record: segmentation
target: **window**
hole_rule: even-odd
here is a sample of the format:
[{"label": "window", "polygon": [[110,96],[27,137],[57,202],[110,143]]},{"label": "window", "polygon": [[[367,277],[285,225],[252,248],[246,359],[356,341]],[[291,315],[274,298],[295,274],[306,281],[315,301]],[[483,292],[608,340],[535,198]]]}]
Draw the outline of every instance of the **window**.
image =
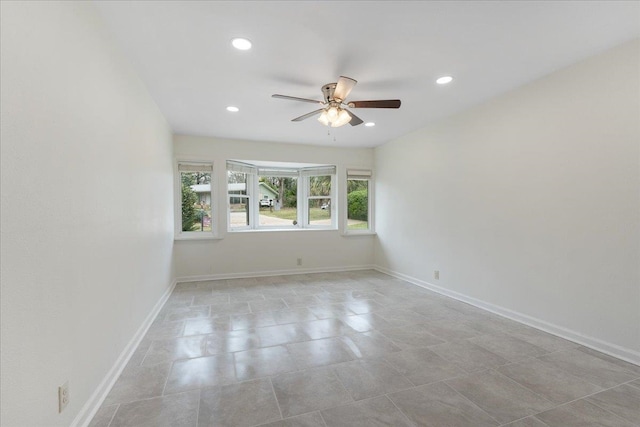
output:
[{"label": "window", "polygon": [[180,197],[180,209],[178,213],[177,235],[182,238],[197,237],[205,237],[213,235],[214,229],[212,202],[213,201],[212,182],[213,163],[178,162],[178,185]]},{"label": "window", "polygon": [[372,231],[371,216],[371,208],[372,204],[370,195],[372,174],[370,170],[347,170],[347,222],[346,229],[348,233],[363,231]]},{"label": "window", "polygon": [[[335,176],[335,166],[304,165],[284,163],[227,161],[229,203],[229,230],[252,229],[336,228],[333,212],[333,192]],[[240,182],[244,185],[237,186]]]},{"label": "window", "polygon": [[250,196],[249,189],[247,185],[247,178],[248,174],[243,172],[238,171],[228,170],[227,175],[229,207],[229,219],[228,223],[230,229],[245,228],[249,226],[250,202]]}]

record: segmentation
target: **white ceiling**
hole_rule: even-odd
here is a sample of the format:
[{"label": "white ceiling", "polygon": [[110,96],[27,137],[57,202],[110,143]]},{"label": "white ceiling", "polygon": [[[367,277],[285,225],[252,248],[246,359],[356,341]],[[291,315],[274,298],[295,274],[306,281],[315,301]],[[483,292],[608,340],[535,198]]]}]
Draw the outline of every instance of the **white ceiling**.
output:
[{"label": "white ceiling", "polygon": [[[376,146],[618,44],[640,36],[640,2],[592,1],[444,1],[440,2],[398,1],[212,1],[136,1],[95,1],[97,7],[149,89],[175,133],[241,139],[355,147]],[[375,121],[376,127],[348,126],[330,130],[312,118],[300,123],[289,120],[318,108],[313,104],[273,99],[272,93],[322,100],[321,85],[335,81],[340,74],[359,80],[348,100],[402,99],[400,110],[358,109],[353,111],[365,121]],[[229,43],[233,37],[248,37],[254,44],[250,51],[236,51]],[[434,79],[448,73],[456,79],[449,86],[436,86]],[[231,104],[240,108],[239,113],[229,113],[224,109]]]}]

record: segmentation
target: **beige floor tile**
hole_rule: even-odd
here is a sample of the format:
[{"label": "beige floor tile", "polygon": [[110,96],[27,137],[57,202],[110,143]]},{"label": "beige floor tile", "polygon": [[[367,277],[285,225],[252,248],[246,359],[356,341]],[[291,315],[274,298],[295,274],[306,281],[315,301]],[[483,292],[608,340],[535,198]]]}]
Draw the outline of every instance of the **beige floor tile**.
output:
[{"label": "beige floor tile", "polygon": [[183,333],[184,336],[209,334],[219,332],[225,332],[231,330],[231,322],[229,316],[223,316],[214,318],[192,319],[186,320]]},{"label": "beige floor tile", "polygon": [[387,362],[408,379],[415,385],[422,385],[456,377],[462,375],[466,375],[465,371],[426,348],[417,348],[413,349],[408,349],[400,352],[392,353],[384,358]]},{"label": "beige floor tile", "polygon": [[205,346],[206,336],[202,335],[192,336],[158,340],[153,341],[141,365],[151,365],[159,363],[181,359],[193,358],[205,355]]},{"label": "beige floor tile", "polygon": [[531,359],[520,363],[507,365],[497,368],[497,371],[510,378],[557,405],[565,403],[600,391],[602,388],[573,375],[555,366],[536,359]]},{"label": "beige floor tile", "polygon": [[517,362],[523,359],[539,356],[549,352],[544,349],[517,338],[507,333],[497,333],[499,334],[482,335],[468,340],[512,362]]},{"label": "beige floor tile", "polygon": [[412,425],[409,421],[395,406],[387,397],[382,396],[342,406],[326,409],[321,412],[327,426],[332,427],[411,427]]},{"label": "beige floor tile", "polygon": [[97,412],[87,427],[109,427],[110,424],[119,406],[120,405],[115,404],[115,405],[102,406]]},{"label": "beige floor tile", "polygon": [[261,424],[260,427],[326,427],[326,426],[319,412],[315,411],[310,413],[289,418],[271,423],[265,424]]},{"label": "beige floor tile", "polygon": [[334,371],[343,385],[348,391],[353,399],[357,401],[374,397],[414,387],[411,382],[390,365],[383,361],[375,360],[358,360],[340,364],[334,366]]},{"label": "beige floor tile", "polygon": [[346,335],[340,338],[342,342],[344,342],[356,358],[382,358],[390,354],[401,351],[400,347],[396,346],[393,342],[377,331],[369,331],[371,332],[355,333]]},{"label": "beige floor tile", "polygon": [[304,331],[300,324],[285,324],[268,327],[258,328],[255,330],[260,339],[261,346],[266,347],[287,344],[309,340],[310,338]]},{"label": "beige floor tile", "polygon": [[509,424],[504,425],[504,427],[547,427],[549,426],[536,418],[532,416],[531,417],[527,417]]},{"label": "beige floor tile", "polygon": [[419,325],[411,325],[411,327],[400,328],[382,329],[380,332],[392,341],[398,346],[402,348],[412,348],[433,346],[444,343],[444,341],[432,335]]},{"label": "beige floor tile", "polygon": [[448,380],[446,383],[501,423],[508,423],[540,412],[549,409],[554,406],[552,403],[507,377],[493,370]]},{"label": "beige floor tile", "polygon": [[292,357],[285,346],[276,346],[234,353],[236,374],[236,378],[241,381],[270,376],[297,370],[296,366]]},{"label": "beige floor tile", "polygon": [[301,323],[301,326],[305,333],[312,339],[319,339],[345,335],[357,332],[339,319],[331,318],[333,319],[324,319]]},{"label": "beige floor tile", "polygon": [[582,399],[550,410],[535,416],[550,427],[585,427],[589,426],[606,427],[633,427],[638,425],[622,419],[607,411]]},{"label": "beige floor tile", "polygon": [[589,397],[587,401],[596,405],[617,415],[622,418],[635,424],[640,425],[640,389],[626,384],[602,392]]},{"label": "beige floor tile", "polygon": [[447,343],[431,347],[430,349],[445,359],[453,363],[468,372],[475,372],[507,364],[507,360],[477,345],[465,340],[461,341]]},{"label": "beige floor tile", "polygon": [[637,378],[637,375],[632,374],[624,368],[618,365],[575,349],[553,353],[539,358],[587,381],[605,388],[610,388]]},{"label": "beige floor tile", "polygon": [[417,427],[495,427],[499,424],[487,414],[444,383],[440,382],[387,395],[393,402]]},{"label": "beige floor tile", "polygon": [[348,346],[338,338],[328,338],[291,344],[287,345],[289,352],[292,356],[298,369],[305,369],[350,361],[355,359]]},{"label": "beige floor tile", "polygon": [[263,301],[253,301],[249,302],[250,307],[252,313],[255,313],[263,311],[272,311],[281,310],[289,308],[286,304],[282,298],[277,298],[273,299],[267,299]]},{"label": "beige floor tile", "polygon": [[104,406],[159,396],[163,393],[163,388],[171,367],[171,363],[162,363],[157,365],[147,366],[139,366],[127,367],[122,373],[103,402]]},{"label": "beige floor tile", "polygon": [[261,379],[230,385],[201,389],[200,396],[198,422],[198,427],[247,427],[254,426],[260,423],[279,420],[281,417],[277,402],[269,379]]},{"label": "beige floor tile", "polygon": [[349,394],[331,369],[327,368],[317,369],[280,375],[273,377],[272,381],[277,399],[284,418],[341,405],[352,401]]},{"label": "beige floor tile", "polygon": [[158,397],[151,399],[138,401],[120,405],[111,423],[110,427],[180,427],[196,426],[199,397],[199,391],[191,391],[193,392],[182,393],[169,396]]},{"label": "beige floor tile", "polygon": [[236,382],[234,356],[230,353],[225,354],[184,360],[174,362],[168,377],[164,391],[164,395],[200,388],[232,383]]}]

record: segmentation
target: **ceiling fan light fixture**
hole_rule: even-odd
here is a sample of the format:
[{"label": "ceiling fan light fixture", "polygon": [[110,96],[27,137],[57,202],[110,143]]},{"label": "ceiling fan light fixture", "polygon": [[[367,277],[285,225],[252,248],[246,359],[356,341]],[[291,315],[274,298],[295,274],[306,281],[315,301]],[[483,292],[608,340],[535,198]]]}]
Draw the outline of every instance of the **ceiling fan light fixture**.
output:
[{"label": "ceiling fan light fixture", "polygon": [[252,45],[251,41],[245,38],[236,38],[232,39],[231,43],[233,47],[239,50],[247,50],[251,49]]},{"label": "ceiling fan light fixture", "polygon": [[443,76],[436,79],[436,83],[440,85],[444,85],[449,83],[452,82],[453,78],[452,76]]},{"label": "ceiling fan light fixture", "polygon": [[330,124],[328,117],[327,110],[323,111],[321,115],[318,119],[319,122],[326,126],[329,126]]},{"label": "ceiling fan light fixture", "polygon": [[332,123],[337,120],[339,115],[338,108],[334,106],[331,106],[327,111],[327,117],[330,123],[331,121]]},{"label": "ceiling fan light fixture", "polygon": [[341,109],[336,120],[335,120],[331,123],[331,127],[339,127],[345,125],[350,122],[352,118],[346,110],[342,109]]}]

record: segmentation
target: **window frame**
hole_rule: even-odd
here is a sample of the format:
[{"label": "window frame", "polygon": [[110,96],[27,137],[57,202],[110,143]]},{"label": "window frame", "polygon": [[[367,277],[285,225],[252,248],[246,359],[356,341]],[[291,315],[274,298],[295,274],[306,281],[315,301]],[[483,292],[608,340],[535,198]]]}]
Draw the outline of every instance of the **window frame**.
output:
[{"label": "window frame", "polygon": [[[371,235],[376,234],[374,220],[374,174],[372,169],[358,168],[347,168],[345,172],[345,190],[343,199],[344,211],[343,216],[344,224],[343,235]],[[359,229],[349,229],[348,222],[349,221],[348,204],[348,184],[350,180],[358,180],[367,181],[368,183],[367,193],[368,211],[367,229],[357,230]]]},{"label": "window frame", "polygon": [[[176,159],[174,163],[174,198],[175,196],[174,211],[175,224],[174,233],[174,240],[192,240],[215,239],[219,238],[217,225],[219,212],[218,205],[216,202],[216,181],[214,161],[208,160]],[[190,166],[201,166],[206,168],[203,171],[210,169],[210,189],[209,196],[211,201],[210,205],[211,211],[211,231],[182,231],[182,174],[181,165]]]},{"label": "window frame", "polygon": [[[321,165],[310,167],[301,167],[295,168],[286,166],[284,161],[281,166],[273,167],[260,167],[247,162],[232,160],[227,160],[227,232],[263,231],[317,230],[337,230],[336,209],[336,196],[337,168],[333,165]],[[297,178],[296,205],[296,225],[276,225],[272,226],[260,225],[259,190],[259,178],[265,176]],[[250,206],[254,206],[249,215],[249,224],[244,227],[231,227],[231,208],[228,177],[228,171],[237,168],[244,168],[247,179],[247,190]],[[309,196],[310,190],[310,180],[311,176],[331,176],[331,187],[329,196],[322,196],[314,198],[330,199],[330,210],[331,224],[325,225],[309,224],[308,212],[309,206],[309,200],[315,197]]]}]

